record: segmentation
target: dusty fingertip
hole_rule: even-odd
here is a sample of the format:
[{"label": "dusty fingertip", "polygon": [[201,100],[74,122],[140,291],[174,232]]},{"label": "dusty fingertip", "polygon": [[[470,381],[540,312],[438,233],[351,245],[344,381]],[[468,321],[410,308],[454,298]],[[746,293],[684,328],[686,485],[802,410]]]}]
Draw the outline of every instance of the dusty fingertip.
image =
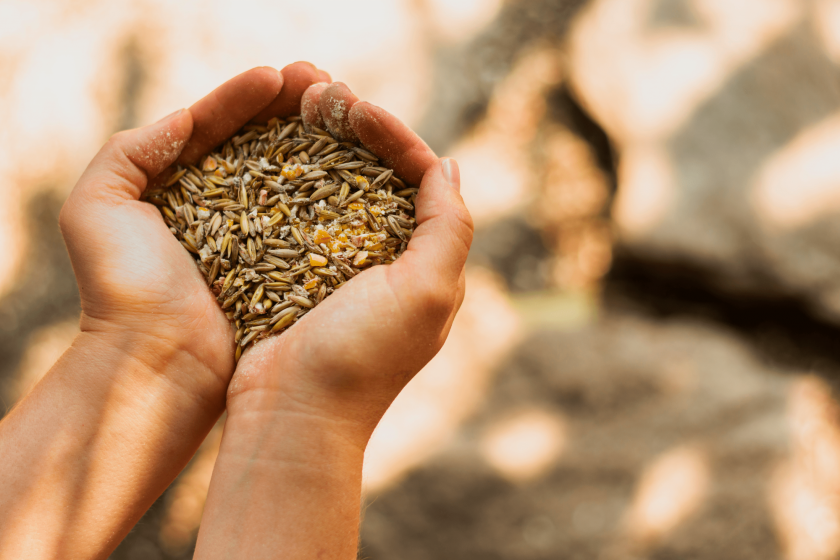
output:
[{"label": "dusty fingertip", "polygon": [[318,96],[330,85],[325,82],[317,82],[308,86],[305,91],[303,95],[307,96],[311,96],[317,93]]},{"label": "dusty fingertip", "polygon": [[194,119],[192,114],[189,109],[184,108],[177,111],[170,116],[166,118],[165,125],[175,138],[182,138],[186,143],[192,135],[194,128]]},{"label": "dusty fingertip", "polygon": [[302,96],[301,103],[301,113],[304,123],[308,126],[313,126],[324,129],[325,125],[320,113],[319,104],[321,95],[328,85],[325,83],[320,82],[311,85],[307,88]]},{"label": "dusty fingertip", "polygon": [[359,102],[359,99],[345,83],[341,82],[333,82],[329,84],[329,94],[337,98],[349,100],[351,103],[351,107]]},{"label": "dusty fingertip", "polygon": [[327,127],[339,140],[355,142],[358,138],[349,120],[349,113],[354,106],[359,103],[359,98],[355,96],[347,85],[341,82],[333,82],[323,92],[320,99],[320,109],[321,115]]},{"label": "dusty fingertip", "polygon": [[[359,101],[352,106],[349,111],[347,121],[357,138],[367,145],[365,141],[375,138],[381,133],[380,126],[380,121],[377,117],[377,112],[384,112],[381,108],[366,101]],[[376,154],[382,157],[383,155],[387,158],[387,154]]]},{"label": "dusty fingertip", "polygon": [[175,161],[179,157],[192,134],[193,126],[193,120],[190,111],[185,109],[179,109],[154,123],[137,129],[120,132],[112,137],[109,143],[117,147],[137,166],[144,170],[147,180],[140,191],[148,187],[149,181],[154,179]]},{"label": "dusty fingertip", "polygon": [[349,118],[351,125],[361,124],[365,121],[375,120],[372,114],[372,111],[379,110],[383,110],[372,103],[365,101],[359,101],[350,109]]}]

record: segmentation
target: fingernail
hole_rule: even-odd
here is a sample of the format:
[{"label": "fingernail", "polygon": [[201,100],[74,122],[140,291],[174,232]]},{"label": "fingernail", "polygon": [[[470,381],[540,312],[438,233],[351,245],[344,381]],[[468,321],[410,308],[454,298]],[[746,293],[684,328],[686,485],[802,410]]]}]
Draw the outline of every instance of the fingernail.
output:
[{"label": "fingernail", "polygon": [[460,170],[457,161],[453,158],[445,158],[441,160],[441,162],[444,177],[453,189],[460,192]]},{"label": "fingernail", "polygon": [[155,123],[156,124],[160,124],[165,122],[174,118],[180,114],[185,110],[182,108],[166,116]]}]

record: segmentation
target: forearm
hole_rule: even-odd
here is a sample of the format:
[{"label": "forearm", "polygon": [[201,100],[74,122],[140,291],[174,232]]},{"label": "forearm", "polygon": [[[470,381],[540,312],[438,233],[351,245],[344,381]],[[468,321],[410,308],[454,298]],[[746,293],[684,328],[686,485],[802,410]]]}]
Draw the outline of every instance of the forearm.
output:
[{"label": "forearm", "polygon": [[195,555],[196,560],[277,558],[296,559],[350,560],[356,558],[359,522],[364,441],[339,420],[327,418],[295,402],[277,402],[284,397],[278,393],[257,390],[238,396],[235,405],[230,404],[219,457],[214,470]]},{"label": "forearm", "polygon": [[212,377],[191,355],[161,346],[148,353],[154,342],[127,337],[111,338],[83,333],[24,401],[0,423],[0,558],[106,558],[187,462],[222,411],[224,391],[196,390]]}]

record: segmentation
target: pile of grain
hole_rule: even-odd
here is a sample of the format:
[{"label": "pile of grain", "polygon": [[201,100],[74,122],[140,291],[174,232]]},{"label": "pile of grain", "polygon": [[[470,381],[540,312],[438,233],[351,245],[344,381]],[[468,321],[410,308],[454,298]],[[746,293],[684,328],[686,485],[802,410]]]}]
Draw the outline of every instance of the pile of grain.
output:
[{"label": "pile of grain", "polygon": [[284,120],[274,119],[266,125],[248,125],[221,148],[205,157],[199,166],[179,167],[163,189],[149,191],[145,199],[158,206],[170,230],[193,257],[228,318],[236,324],[237,361],[247,346],[287,328],[349,280],[369,266],[392,263],[404,250],[415,228],[414,203],[418,189],[408,187],[389,169],[379,166],[378,158],[356,144],[336,141],[328,132],[312,127],[305,127],[298,116]]}]

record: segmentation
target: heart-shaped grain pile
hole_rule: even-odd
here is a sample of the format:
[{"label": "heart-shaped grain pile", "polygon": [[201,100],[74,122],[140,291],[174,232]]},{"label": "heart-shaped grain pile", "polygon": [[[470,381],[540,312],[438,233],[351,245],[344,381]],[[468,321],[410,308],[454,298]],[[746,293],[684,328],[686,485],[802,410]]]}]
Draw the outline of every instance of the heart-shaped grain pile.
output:
[{"label": "heart-shaped grain pile", "polygon": [[146,199],[158,206],[167,225],[184,247],[192,254],[226,315],[236,326],[236,360],[247,346],[289,327],[355,275],[371,265],[392,263],[404,250],[415,228],[414,203],[418,188],[409,188],[389,169],[379,166],[378,158],[358,145],[334,139],[328,132],[304,125],[298,115],[284,120],[273,119],[266,125],[249,125],[201,162],[200,166],[179,167],[163,188],[147,192]]}]

